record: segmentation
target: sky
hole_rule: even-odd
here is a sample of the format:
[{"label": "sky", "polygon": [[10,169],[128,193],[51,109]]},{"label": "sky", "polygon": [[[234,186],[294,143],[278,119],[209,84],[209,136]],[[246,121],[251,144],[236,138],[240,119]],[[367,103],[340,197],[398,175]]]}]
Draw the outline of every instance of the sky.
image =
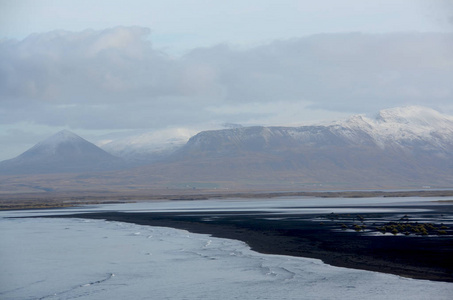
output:
[{"label": "sky", "polygon": [[353,114],[372,114],[386,108],[408,105],[426,106],[453,115],[453,2],[446,0],[320,0],[316,1],[290,0],[209,1],[205,0],[128,1],[0,0],[0,160],[15,157],[39,141],[63,129],[68,129],[93,142],[147,132],[167,135],[222,128],[226,124],[259,125],[295,125],[344,118]]}]

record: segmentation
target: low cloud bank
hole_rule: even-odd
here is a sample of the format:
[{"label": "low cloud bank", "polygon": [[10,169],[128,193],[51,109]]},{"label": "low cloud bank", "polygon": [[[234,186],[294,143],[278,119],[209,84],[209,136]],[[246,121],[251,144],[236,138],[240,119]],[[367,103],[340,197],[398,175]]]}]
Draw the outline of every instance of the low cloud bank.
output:
[{"label": "low cloud bank", "polygon": [[[79,32],[58,31],[32,35],[23,40],[0,40],[0,124],[30,122],[43,125],[85,129],[112,129],[165,128],[169,126],[188,126],[210,122],[235,122],[245,124],[252,122],[283,123],[297,119],[297,111],[314,110],[353,113],[373,112],[383,108],[411,104],[430,106],[448,112],[453,112],[451,102],[453,94],[453,33],[321,34],[308,37],[277,41],[246,49],[236,49],[226,45],[194,49],[181,57],[172,57],[153,46],[149,29],[138,27],[119,27],[98,31],[90,30]],[[281,107],[279,113],[275,114],[276,107]]]}]

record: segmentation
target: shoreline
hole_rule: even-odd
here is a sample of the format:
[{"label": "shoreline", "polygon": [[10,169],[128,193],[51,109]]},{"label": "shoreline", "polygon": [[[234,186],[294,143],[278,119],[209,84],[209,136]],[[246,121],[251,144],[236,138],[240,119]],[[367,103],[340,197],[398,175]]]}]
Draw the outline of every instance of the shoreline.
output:
[{"label": "shoreline", "polygon": [[[169,201],[184,201],[237,198],[244,199],[274,198],[283,197],[305,197],[328,198],[349,198],[406,197],[453,197],[453,189],[447,189],[445,190],[422,190],[378,191],[374,190],[344,191],[250,191],[227,192],[221,193],[217,191],[208,190],[204,191],[168,191],[165,193],[161,191],[150,191],[130,194],[125,192],[50,192],[34,194],[0,194],[0,211],[7,210],[48,209],[73,207],[85,205],[106,204],[133,203],[135,202],[160,200]],[[445,200],[439,199],[439,201],[449,202],[453,200]]]},{"label": "shoreline", "polygon": [[[268,254],[296,256],[319,259],[328,265],[392,274],[415,279],[453,282],[453,261],[450,256],[453,251],[453,239],[451,235],[445,236],[409,236],[388,234],[379,236],[347,231],[335,230],[338,222],[322,218],[326,215],[298,214],[283,214],[277,216],[286,220],[271,220],[275,216],[265,212],[226,212],[218,211],[216,212],[147,212],[141,213],[103,212],[47,216],[45,217],[100,219],[153,226],[168,227],[185,230],[193,233],[208,234],[214,237],[232,239],[245,242],[253,251]],[[451,216],[453,212],[453,205],[442,205],[442,208],[426,205],[432,218],[440,218],[446,215]],[[361,214],[365,219],[380,218],[391,220],[397,215],[404,214],[404,210],[412,207],[404,205],[398,213],[367,213]],[[425,217],[426,212],[415,213],[409,212],[412,217]]]}]

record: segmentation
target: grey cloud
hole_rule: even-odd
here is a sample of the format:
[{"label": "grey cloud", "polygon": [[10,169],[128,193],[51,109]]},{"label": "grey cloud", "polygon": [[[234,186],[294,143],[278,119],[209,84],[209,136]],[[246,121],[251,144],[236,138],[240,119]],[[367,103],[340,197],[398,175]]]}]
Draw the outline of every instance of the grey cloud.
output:
[{"label": "grey cloud", "polygon": [[247,123],[247,118],[269,117],[272,111],[241,111],[225,114],[213,107],[244,107],[272,103],[311,103],[312,108],[350,112],[372,112],[386,107],[408,104],[418,104],[439,107],[450,103],[453,95],[451,84],[453,80],[453,34],[417,33],[383,34],[325,34],[302,38],[272,42],[262,46],[239,50],[223,45],[207,48],[194,49],[183,57],[174,58],[154,48],[150,42],[148,29],[136,27],[119,27],[102,31],[56,32],[33,35],[21,41],[4,40],[0,42],[0,122],[4,124],[25,121],[48,125],[90,129],[152,128],[214,121]]},{"label": "grey cloud", "polygon": [[453,34],[426,34],[409,33],[376,35],[356,34],[326,34],[286,41],[281,41],[244,51],[236,51],[223,47],[196,50],[189,54],[189,58],[200,61],[207,61],[216,68],[221,85],[226,87],[226,101],[264,101],[287,100],[295,101],[304,100],[312,102],[314,106],[326,109],[353,110],[374,109],[387,105],[399,105],[407,102],[420,104],[427,103],[441,104],[451,100],[452,90],[449,84],[453,78]]},{"label": "grey cloud", "polygon": [[7,42],[1,54],[2,62],[1,74],[8,79],[2,88],[3,96],[10,96],[25,100],[34,99],[45,102],[57,103],[84,102],[108,102],[123,101],[125,95],[132,97],[139,97],[149,95],[172,93],[173,87],[168,85],[169,74],[173,67],[172,61],[163,54],[154,50],[145,39],[149,33],[148,29],[136,27],[128,28],[119,27],[98,32],[90,30],[77,33],[58,31],[45,34],[35,34],[19,42]]}]

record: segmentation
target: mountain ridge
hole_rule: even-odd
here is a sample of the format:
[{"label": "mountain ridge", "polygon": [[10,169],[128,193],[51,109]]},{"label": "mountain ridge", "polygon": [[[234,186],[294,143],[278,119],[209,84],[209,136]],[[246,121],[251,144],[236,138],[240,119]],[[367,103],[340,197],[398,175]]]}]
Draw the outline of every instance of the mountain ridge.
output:
[{"label": "mountain ridge", "polygon": [[[307,125],[298,127],[278,126],[257,126],[218,130],[203,131],[189,139],[188,144],[201,144],[209,138],[228,139],[231,145],[253,138],[260,138],[263,145],[269,143],[270,139],[280,136],[286,136],[289,141],[292,136],[293,142],[308,143],[324,142],[332,144],[334,140],[342,139],[346,142],[361,144],[374,144],[382,147],[390,143],[396,144],[400,141],[413,141],[430,139],[429,143],[434,141],[438,147],[445,144],[449,146],[453,143],[453,117],[443,115],[433,110],[416,106],[407,106],[409,107],[382,110],[374,120],[360,115],[354,115],[346,120],[334,122],[327,125]],[[428,110],[428,113],[416,118],[407,111],[420,115],[423,110]],[[428,125],[436,123],[435,127]]]},{"label": "mountain ridge", "polygon": [[[445,185],[451,186],[453,178],[453,118],[429,109],[423,113],[424,107],[405,107],[381,111],[377,118],[371,119],[357,114],[346,120],[326,125],[320,125],[293,127],[273,126],[269,127],[259,126],[201,132],[190,139],[169,161],[179,162],[182,169],[192,169],[191,174],[208,174],[198,177],[200,181],[219,179],[226,180],[221,173],[227,170],[231,176],[244,181],[253,178],[265,182],[290,180],[295,182],[336,183],[350,187],[371,185],[377,187],[392,184],[422,186]],[[429,122],[419,121],[427,118],[432,120],[434,115],[435,126],[429,126]],[[232,171],[231,164],[237,168],[237,172]],[[206,161],[210,161],[210,166],[206,166]]]}]

